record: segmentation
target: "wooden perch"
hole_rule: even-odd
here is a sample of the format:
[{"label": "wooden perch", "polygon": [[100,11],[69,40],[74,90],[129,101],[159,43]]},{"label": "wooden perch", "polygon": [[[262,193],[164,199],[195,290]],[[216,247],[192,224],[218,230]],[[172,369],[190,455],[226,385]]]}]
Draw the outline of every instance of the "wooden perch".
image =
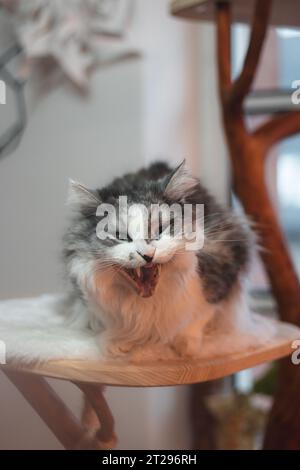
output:
[{"label": "wooden perch", "polygon": [[[242,351],[226,355],[216,351],[215,356],[201,359],[183,359],[137,363],[121,361],[54,360],[45,362],[28,363],[19,361],[10,361],[6,364],[0,365],[0,369],[15,386],[38,414],[66,449],[86,449],[105,450],[113,448],[117,441],[114,429],[114,419],[103,394],[103,384],[119,386],[133,386],[142,387],[169,386],[198,383],[194,396],[198,411],[194,411],[195,421],[195,430],[203,429],[204,423],[200,422],[204,417],[211,427],[206,443],[213,441],[213,429],[214,421],[211,415],[207,412],[203,398],[198,397],[198,393],[201,388],[199,383],[218,379],[244,369],[269,361],[284,357],[291,354],[291,343],[300,337],[300,329],[294,326],[280,322],[269,320],[276,329],[276,333],[268,343],[246,348]],[[81,422],[77,419],[51,387],[45,379],[46,376],[70,381],[82,391],[85,402]],[[195,441],[195,446],[199,447],[199,442]],[[203,388],[207,390],[207,382]]]}]

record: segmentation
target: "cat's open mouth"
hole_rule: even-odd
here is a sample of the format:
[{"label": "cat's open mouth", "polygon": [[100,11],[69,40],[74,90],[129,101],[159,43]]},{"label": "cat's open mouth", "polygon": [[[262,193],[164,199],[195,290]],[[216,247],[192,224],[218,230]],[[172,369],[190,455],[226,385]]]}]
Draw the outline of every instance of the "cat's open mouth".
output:
[{"label": "cat's open mouth", "polygon": [[133,269],[128,269],[126,268],[122,270],[122,273],[131,284],[139,296],[143,297],[148,297],[152,296],[155,290],[156,286],[158,282],[159,276],[161,269],[161,265],[156,264],[152,263],[148,263],[147,265]]}]

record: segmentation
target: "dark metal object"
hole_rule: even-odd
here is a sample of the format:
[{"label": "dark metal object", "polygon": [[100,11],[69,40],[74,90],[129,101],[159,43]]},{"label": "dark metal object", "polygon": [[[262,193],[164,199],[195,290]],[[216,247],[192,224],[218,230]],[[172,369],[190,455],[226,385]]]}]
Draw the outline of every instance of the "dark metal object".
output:
[{"label": "dark metal object", "polygon": [[13,91],[16,110],[16,120],[0,137],[0,159],[13,151],[19,144],[27,122],[27,117],[25,100],[24,95],[24,86],[25,82],[14,77],[7,67],[8,63],[21,52],[21,48],[18,44],[11,47],[0,56],[0,79],[4,81],[5,85]]},{"label": "dark metal object", "polygon": [[294,90],[288,89],[275,89],[273,90],[257,90],[249,94],[249,96],[245,98],[244,112],[248,115],[254,116],[259,115],[267,115],[274,114],[291,111],[298,111],[300,107],[292,102],[292,94]]}]

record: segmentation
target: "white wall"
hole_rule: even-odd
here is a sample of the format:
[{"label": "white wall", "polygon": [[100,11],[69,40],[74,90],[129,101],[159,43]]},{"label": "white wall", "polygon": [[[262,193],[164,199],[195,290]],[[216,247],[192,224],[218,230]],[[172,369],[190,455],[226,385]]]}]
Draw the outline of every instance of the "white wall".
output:
[{"label": "white wall", "polygon": [[225,142],[225,138],[221,122],[221,114],[218,102],[216,54],[215,25],[208,23],[203,23],[198,29],[197,37],[198,49],[197,75],[198,79],[198,105],[197,110],[198,116],[197,125],[199,140],[199,156],[198,171],[202,181],[213,193],[220,202],[228,203],[228,191],[229,169],[227,150]]},{"label": "white wall", "polygon": [[[213,56],[205,56],[205,83],[201,81],[203,71],[199,64],[204,53],[203,42],[212,33],[199,33],[197,26],[168,17],[168,2],[164,0],[136,0],[136,9],[130,40],[141,50],[142,56],[100,69],[92,76],[90,94],[84,98],[77,95],[67,86],[59,86],[39,97],[34,79],[27,83],[27,103],[29,111],[29,122],[20,146],[15,152],[0,162],[0,208],[1,220],[0,243],[0,298],[38,295],[43,292],[55,292],[63,289],[59,262],[60,240],[66,213],[64,204],[68,175],[91,186],[104,184],[114,176],[142,165],[146,161],[163,156],[177,162],[186,156],[194,171],[207,172],[206,180],[218,186],[223,177],[220,172],[218,185],[215,176],[207,171],[211,145],[217,146],[218,123],[211,129],[208,121],[215,116],[215,100],[208,115],[203,112],[201,97],[216,96],[211,84]],[[152,448],[187,448],[189,444],[189,432],[187,419],[186,386],[169,389],[108,389],[107,395],[116,419],[120,449]],[[0,375],[0,449],[42,448],[53,449],[61,447],[45,426],[5,378]],[[56,381],[51,381],[70,406],[78,413],[80,406],[80,397],[71,385]],[[6,114],[1,106],[0,119],[5,120]],[[199,149],[205,149],[203,159],[199,160]]]}]

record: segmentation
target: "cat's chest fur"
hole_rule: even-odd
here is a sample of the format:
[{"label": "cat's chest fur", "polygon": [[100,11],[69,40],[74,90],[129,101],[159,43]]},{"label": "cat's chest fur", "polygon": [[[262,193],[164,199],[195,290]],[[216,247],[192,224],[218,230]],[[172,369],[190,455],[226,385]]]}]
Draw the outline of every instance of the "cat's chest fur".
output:
[{"label": "cat's chest fur", "polygon": [[[153,296],[149,298],[142,298],[129,288],[117,282],[115,275],[100,273],[94,276],[88,292],[88,302],[91,315],[100,320],[106,329],[113,331],[115,335],[119,337],[126,336],[137,343],[145,343],[151,341],[159,341],[166,342],[170,341],[181,331],[196,318],[202,317],[206,318],[211,307],[206,301],[203,295],[201,281],[197,271],[197,261],[194,254],[190,254],[171,265],[163,267],[160,281]],[[91,325],[97,325],[97,321],[91,321]]]}]

